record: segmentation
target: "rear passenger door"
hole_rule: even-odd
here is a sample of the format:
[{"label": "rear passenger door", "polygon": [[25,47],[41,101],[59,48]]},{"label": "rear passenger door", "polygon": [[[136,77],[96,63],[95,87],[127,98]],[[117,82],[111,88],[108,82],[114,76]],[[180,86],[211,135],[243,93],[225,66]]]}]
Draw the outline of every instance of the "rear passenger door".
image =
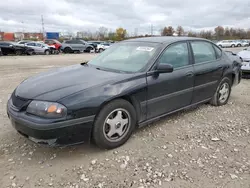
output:
[{"label": "rear passenger door", "polygon": [[192,103],[197,103],[208,99],[212,97],[222,76],[223,72],[223,63],[221,59],[222,54],[220,49],[211,43],[206,41],[192,41],[190,42],[193,54],[194,67],[195,79],[194,88],[194,92],[193,96]]}]

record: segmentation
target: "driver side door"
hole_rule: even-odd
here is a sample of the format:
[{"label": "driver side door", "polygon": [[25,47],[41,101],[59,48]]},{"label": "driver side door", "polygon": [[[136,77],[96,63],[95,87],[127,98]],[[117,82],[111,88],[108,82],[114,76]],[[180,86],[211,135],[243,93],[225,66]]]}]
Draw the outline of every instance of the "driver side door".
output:
[{"label": "driver side door", "polygon": [[147,96],[147,119],[151,119],[155,117],[163,115],[187,106],[191,104],[194,84],[194,70],[190,56],[190,49],[187,42],[179,42],[170,45],[161,55],[155,64],[171,64],[174,69],[172,73],[163,73],[157,74],[148,72],[147,77],[148,91]]}]

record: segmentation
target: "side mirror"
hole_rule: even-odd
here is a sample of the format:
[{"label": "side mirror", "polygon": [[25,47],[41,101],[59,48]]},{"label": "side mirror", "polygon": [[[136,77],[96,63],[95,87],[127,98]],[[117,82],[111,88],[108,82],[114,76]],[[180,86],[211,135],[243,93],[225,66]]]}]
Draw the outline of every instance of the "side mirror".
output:
[{"label": "side mirror", "polygon": [[172,65],[168,64],[159,64],[156,69],[156,72],[159,73],[169,73],[173,72],[174,69]]},{"label": "side mirror", "polygon": [[238,55],[234,53],[235,52],[229,51],[224,51],[230,53],[233,55]]}]

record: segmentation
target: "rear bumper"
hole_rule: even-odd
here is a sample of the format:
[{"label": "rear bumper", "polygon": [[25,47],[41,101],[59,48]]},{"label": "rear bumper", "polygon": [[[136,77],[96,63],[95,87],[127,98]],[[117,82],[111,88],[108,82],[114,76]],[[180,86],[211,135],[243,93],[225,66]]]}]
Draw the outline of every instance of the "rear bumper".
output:
[{"label": "rear bumper", "polygon": [[53,146],[68,145],[74,144],[76,143],[85,142],[90,140],[91,132],[94,119],[94,116],[90,116],[82,118],[57,122],[50,122],[47,120],[41,121],[41,119],[36,117],[32,117],[28,115],[24,112],[17,112],[12,109],[8,101],[7,113],[11,121],[12,125],[19,133],[33,141],[37,143],[45,144]]}]

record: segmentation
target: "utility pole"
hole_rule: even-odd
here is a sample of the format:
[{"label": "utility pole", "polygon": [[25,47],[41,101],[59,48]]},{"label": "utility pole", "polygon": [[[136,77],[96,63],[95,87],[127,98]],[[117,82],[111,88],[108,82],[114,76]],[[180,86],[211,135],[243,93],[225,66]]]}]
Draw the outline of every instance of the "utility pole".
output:
[{"label": "utility pole", "polygon": [[134,35],[136,38],[138,34],[138,28],[135,28]]},{"label": "utility pole", "polygon": [[151,36],[153,36],[153,25],[151,23]]},{"label": "utility pole", "polygon": [[42,27],[42,34],[44,40],[44,33],[45,35],[44,30],[44,22],[43,15],[41,15],[41,19]]}]

